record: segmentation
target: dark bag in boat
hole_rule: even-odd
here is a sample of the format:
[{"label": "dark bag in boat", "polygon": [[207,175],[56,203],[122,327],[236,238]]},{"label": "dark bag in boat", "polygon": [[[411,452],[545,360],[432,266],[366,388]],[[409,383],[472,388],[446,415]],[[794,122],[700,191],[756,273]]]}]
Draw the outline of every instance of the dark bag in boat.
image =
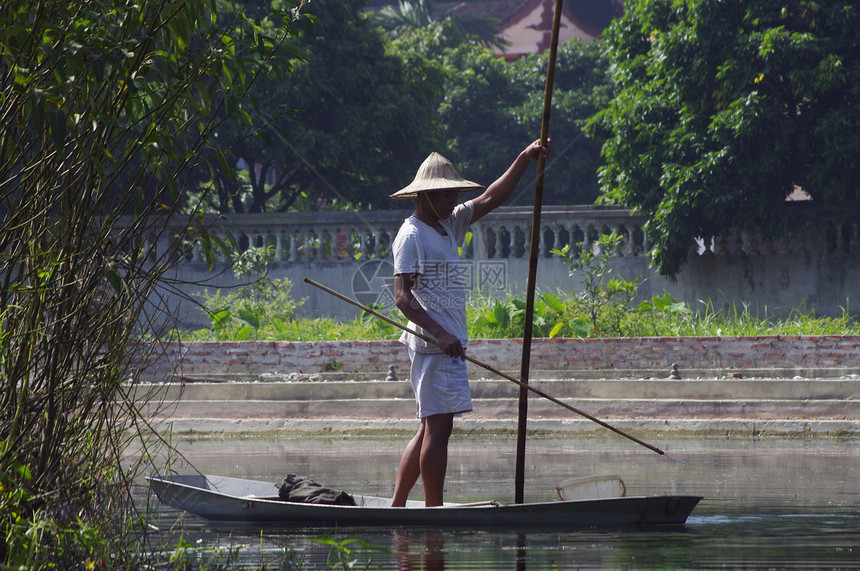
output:
[{"label": "dark bag in boat", "polygon": [[311,480],[294,474],[289,474],[284,480],[279,490],[279,496],[282,500],[299,503],[308,503],[332,505],[356,506],[356,502],[353,497],[345,492],[327,488]]}]

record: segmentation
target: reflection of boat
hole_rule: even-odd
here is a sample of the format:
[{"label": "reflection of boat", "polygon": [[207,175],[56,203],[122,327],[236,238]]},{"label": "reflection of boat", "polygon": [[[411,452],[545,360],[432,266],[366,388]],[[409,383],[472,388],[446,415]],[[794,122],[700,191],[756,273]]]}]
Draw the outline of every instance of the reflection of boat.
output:
[{"label": "reflection of boat", "polygon": [[355,495],[356,506],[344,506],[286,502],[277,497],[278,486],[273,483],[217,476],[191,475],[174,475],[167,477],[149,477],[150,486],[162,502],[204,518],[215,521],[317,526],[368,526],[383,525],[491,527],[523,528],[528,527],[603,527],[645,525],[683,524],[701,498],[697,496],[672,495],[668,496],[617,497],[601,499],[510,504],[502,504],[492,501],[464,504],[447,504],[441,507],[425,508],[422,502],[410,501],[405,508],[391,508],[387,498]]}]

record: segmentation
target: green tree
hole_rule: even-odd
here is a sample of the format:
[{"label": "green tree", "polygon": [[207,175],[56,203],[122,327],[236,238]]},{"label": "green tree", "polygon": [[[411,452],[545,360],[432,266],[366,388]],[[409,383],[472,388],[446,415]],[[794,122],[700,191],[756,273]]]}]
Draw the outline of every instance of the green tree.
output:
[{"label": "green tree", "polygon": [[[601,234],[594,246],[586,248],[583,243],[565,246],[551,251],[564,258],[570,265],[570,276],[581,276],[581,287],[577,296],[578,309],[588,316],[571,320],[570,326],[581,336],[625,336],[623,324],[639,287],[643,280],[640,275],[629,281],[620,276],[613,277],[615,271],[611,266],[613,261],[620,256],[622,237],[614,232],[607,234]],[[587,323],[589,331],[583,326]]]},{"label": "green tree", "polygon": [[[598,170],[603,164],[599,142],[584,136],[583,130],[588,119],[609,104],[612,94],[606,63],[599,42],[583,43],[577,40],[571,40],[559,46],[554,76],[549,134],[555,143],[546,171],[546,182],[543,200],[545,204],[556,205],[587,204],[594,203],[599,195]],[[544,102],[544,94],[549,53],[526,55],[511,64],[511,80],[526,96],[514,113],[516,117],[521,117],[528,133],[539,133]]]},{"label": "green tree", "polygon": [[442,60],[446,71],[445,91],[439,105],[439,115],[443,123],[447,151],[468,177],[488,185],[510,165],[511,156],[522,146],[524,141],[536,139],[540,131],[527,133],[524,118],[515,113],[527,95],[523,87],[511,81],[511,68],[504,60],[496,57],[491,50],[472,44],[467,44],[445,50]]},{"label": "green tree", "polygon": [[617,92],[610,106],[595,116],[589,132],[604,142],[603,153],[607,164],[601,173],[602,199],[638,209],[649,217],[646,229],[653,259],[660,273],[675,276],[684,262],[695,238],[717,236],[730,227],[770,236],[782,234],[789,228],[786,196],[799,185],[820,205],[842,204],[857,198],[860,169],[860,58],[857,51],[857,31],[860,27],[860,13],[855,2],[834,0],[661,0],[627,4],[625,14],[603,35]]},{"label": "green tree", "polygon": [[[439,150],[474,180],[489,183],[508,167],[512,154],[529,138],[537,138],[540,132],[546,77],[548,54],[526,56],[509,65],[488,49],[472,43],[460,43],[446,30],[450,23],[438,22],[428,27],[411,31],[392,43],[391,52],[426,62],[427,67],[437,66],[444,78],[436,105],[443,126],[444,148]],[[554,153],[548,165],[544,199],[545,204],[580,204],[594,202],[598,195],[597,170],[602,164],[599,144],[582,136],[582,128],[587,119],[609,102],[610,88],[599,46],[572,41],[560,46],[555,77],[550,135],[554,142]],[[530,204],[532,180],[524,180],[515,194],[514,204]]]},{"label": "green tree", "polygon": [[[433,75],[424,78],[385,51],[386,38],[361,11],[362,0],[315,0],[308,8],[314,15],[313,31],[289,47],[304,54],[300,57],[290,54],[290,75],[255,83],[251,92],[258,106],[249,112],[256,126],[252,130],[236,116],[228,116],[215,133],[217,145],[232,156],[227,166],[213,160],[208,171],[215,180],[219,199],[206,205],[207,209],[240,212],[284,211],[291,207],[315,208],[335,202],[364,208],[388,206],[388,193],[407,183],[439,132],[429,101],[434,98]],[[233,167],[240,162],[251,170],[235,174]]]},{"label": "green tree", "polygon": [[0,566],[7,568],[121,568],[144,564],[152,545],[144,548],[146,528],[131,498],[132,479],[151,455],[150,429],[137,401],[144,388],[136,383],[156,347],[143,336],[164,307],[158,302],[169,293],[165,273],[186,251],[184,245],[199,237],[206,253],[205,231],[191,218],[178,217],[175,210],[197,158],[206,148],[222,110],[245,117],[247,88],[259,74],[273,72],[275,47],[296,32],[291,23],[298,12],[279,11],[278,38],[267,34],[235,5],[232,19],[215,22],[213,4],[188,1],[67,0],[63,2],[5,1],[0,8],[0,181],[0,535]]},{"label": "green tree", "polygon": [[462,16],[457,13],[465,5],[461,3],[445,10],[434,17],[433,12],[434,4],[433,0],[398,0],[398,6],[387,5],[374,14],[373,20],[395,38],[413,30],[431,27],[435,23],[442,22],[452,24],[447,29],[450,38],[459,44],[473,41],[483,46],[503,50],[509,45],[498,33],[499,22],[496,18],[480,13],[474,13]]}]

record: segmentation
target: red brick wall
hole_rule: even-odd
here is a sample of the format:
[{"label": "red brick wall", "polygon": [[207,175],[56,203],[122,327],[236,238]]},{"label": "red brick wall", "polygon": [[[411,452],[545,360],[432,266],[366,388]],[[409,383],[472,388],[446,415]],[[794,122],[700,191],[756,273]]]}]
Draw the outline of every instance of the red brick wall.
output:
[{"label": "red brick wall", "polygon": [[[840,369],[860,370],[860,336],[761,336],[757,337],[681,337],[675,338],[533,339],[530,362],[532,371],[621,370],[668,370],[672,363],[678,363],[682,370],[701,369],[733,370],[758,369]],[[314,373],[335,371],[385,374],[393,364],[402,379],[408,369],[408,358],[405,347],[395,341],[303,342],[203,342],[166,344],[164,353],[147,371],[164,375],[176,366],[177,373],[186,376],[214,374]],[[497,340],[471,340],[468,352],[471,357],[504,371],[520,371],[521,342],[518,338]]]}]

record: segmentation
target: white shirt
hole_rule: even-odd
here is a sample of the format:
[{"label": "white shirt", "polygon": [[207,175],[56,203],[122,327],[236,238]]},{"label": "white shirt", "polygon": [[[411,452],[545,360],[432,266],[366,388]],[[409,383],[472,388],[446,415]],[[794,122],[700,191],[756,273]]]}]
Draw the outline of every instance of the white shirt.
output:
[{"label": "white shirt", "polygon": [[[445,330],[458,337],[465,349],[467,339],[466,304],[466,291],[470,284],[460,269],[458,248],[462,246],[474,211],[472,200],[457,206],[447,219],[439,221],[446,234],[442,235],[435,229],[420,220],[413,215],[405,220],[393,242],[394,274],[419,274],[419,278],[415,281],[412,293],[428,314]],[[404,331],[399,340],[417,352],[428,353],[441,352],[438,347]],[[432,339],[431,334],[409,321],[408,327]]]}]

